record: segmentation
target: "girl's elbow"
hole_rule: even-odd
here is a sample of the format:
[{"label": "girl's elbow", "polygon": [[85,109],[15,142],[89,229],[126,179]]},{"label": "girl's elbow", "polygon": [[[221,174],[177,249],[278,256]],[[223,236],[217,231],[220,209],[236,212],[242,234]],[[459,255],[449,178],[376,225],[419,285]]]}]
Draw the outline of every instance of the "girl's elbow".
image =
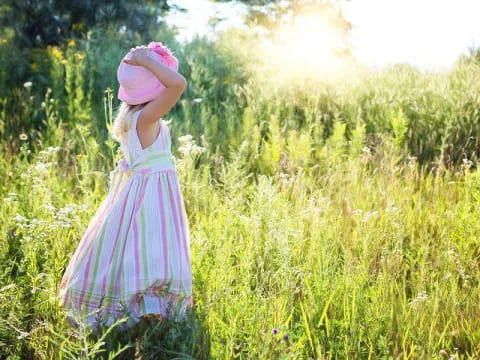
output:
[{"label": "girl's elbow", "polygon": [[187,85],[187,83],[186,79],[182,76],[177,80],[176,85],[178,87],[182,90],[182,92],[186,89]]},{"label": "girl's elbow", "polygon": [[186,80],[180,73],[176,80],[172,81],[169,85],[168,87],[177,92],[183,93],[185,90],[187,86],[187,84]]}]

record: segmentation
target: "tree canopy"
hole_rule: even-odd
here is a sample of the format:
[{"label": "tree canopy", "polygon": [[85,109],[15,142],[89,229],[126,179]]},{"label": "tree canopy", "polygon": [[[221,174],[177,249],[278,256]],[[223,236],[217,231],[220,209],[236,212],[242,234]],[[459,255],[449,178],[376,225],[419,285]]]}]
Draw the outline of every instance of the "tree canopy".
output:
[{"label": "tree canopy", "polygon": [[347,33],[351,30],[351,24],[346,20],[338,7],[330,0],[211,0],[215,2],[232,2],[241,3],[247,6],[248,10],[246,21],[258,25],[271,29],[276,27],[281,21],[289,21],[297,15],[314,11],[327,18],[330,23],[340,31]]},{"label": "tree canopy", "polygon": [[84,34],[93,26],[111,25],[118,26],[118,29],[131,30],[138,30],[147,29],[153,24],[157,24],[160,16],[170,9],[167,0],[138,0],[134,1],[128,0],[77,0],[73,1],[65,0],[4,0],[4,4],[0,8],[0,27],[4,37],[7,29],[13,29],[14,39],[19,47],[43,47],[47,45],[59,45],[63,40]]}]

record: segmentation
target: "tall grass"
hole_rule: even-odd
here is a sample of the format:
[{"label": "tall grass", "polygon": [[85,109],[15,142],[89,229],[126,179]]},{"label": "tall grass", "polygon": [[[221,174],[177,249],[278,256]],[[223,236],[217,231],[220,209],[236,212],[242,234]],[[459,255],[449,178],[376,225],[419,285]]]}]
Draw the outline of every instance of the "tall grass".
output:
[{"label": "tall grass", "polygon": [[[460,64],[451,73],[431,74],[400,66],[334,84],[294,84],[283,86],[265,81],[268,74],[253,71],[252,58],[232,49],[243,40],[232,34],[215,44],[199,38],[177,51],[190,85],[180,104],[170,113],[175,155],[190,225],[195,311],[186,323],[162,323],[145,329],[136,346],[145,358],[252,359],[417,359],[451,357],[473,359],[480,354],[479,305],[480,172],[475,158],[478,151],[478,64]],[[52,55],[51,90],[35,94],[35,85],[19,88],[13,96],[2,99],[1,188],[0,221],[0,357],[15,359],[50,359],[133,358],[135,351],[134,333],[118,331],[117,324],[99,334],[69,328],[55,295],[65,268],[87,224],[108,190],[108,172],[120,155],[118,148],[105,134],[112,115],[114,87],[97,89],[87,59],[95,57],[95,48],[83,51],[67,47]],[[100,89],[102,108],[94,105]]]}]

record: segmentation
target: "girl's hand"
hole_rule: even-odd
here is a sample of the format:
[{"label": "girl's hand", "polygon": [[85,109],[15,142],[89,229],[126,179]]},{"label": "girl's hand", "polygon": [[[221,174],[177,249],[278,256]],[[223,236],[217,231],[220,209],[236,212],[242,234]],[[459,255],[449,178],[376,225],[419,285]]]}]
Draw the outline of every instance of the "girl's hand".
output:
[{"label": "girl's hand", "polygon": [[149,48],[148,49],[145,45],[141,45],[131,49],[129,54],[131,54],[130,59],[123,59],[123,62],[128,64],[131,65],[137,66],[141,66],[145,63],[145,59],[150,58],[150,54],[153,50]]}]

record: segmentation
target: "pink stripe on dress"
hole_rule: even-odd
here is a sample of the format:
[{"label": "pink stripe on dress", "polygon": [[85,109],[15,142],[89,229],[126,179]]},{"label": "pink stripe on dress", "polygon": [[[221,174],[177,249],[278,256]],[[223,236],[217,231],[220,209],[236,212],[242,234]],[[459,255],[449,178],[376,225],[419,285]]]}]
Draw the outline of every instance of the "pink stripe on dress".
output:
[{"label": "pink stripe on dress", "polygon": [[[109,262],[108,267],[110,269],[112,265],[115,253],[115,249],[118,243],[121,226],[122,225],[120,225],[117,230],[117,234],[115,238],[115,241],[112,252]],[[142,196],[134,203],[134,207],[132,216],[130,220],[131,222],[134,217],[136,213],[136,210],[142,198]],[[102,294],[105,294],[106,290],[107,280],[108,275],[109,274],[105,273],[102,286]],[[126,203],[124,203],[124,206],[122,212],[122,216],[119,223],[121,224],[123,219],[123,214],[125,213]],[[142,192],[140,192],[141,196]],[[118,257],[118,253],[117,251],[117,255]],[[128,197],[127,195],[126,200]],[[116,256],[115,259],[117,258]]]},{"label": "pink stripe on dress", "polygon": [[[143,200],[145,194],[145,190],[148,183],[149,178],[147,177],[145,181],[142,189],[141,194],[136,203],[133,215],[133,222],[134,220],[133,227],[134,242],[135,262],[135,274],[137,289],[141,288],[140,279],[140,272],[139,249],[139,243],[138,226],[138,222],[136,218],[136,215],[139,209],[140,204]],[[143,233],[146,229],[141,229]]]},{"label": "pink stripe on dress", "polygon": [[[179,241],[180,240],[183,251],[183,256],[184,260],[188,261],[188,251],[186,245],[186,233],[184,233],[182,226],[186,225],[183,221],[183,213],[180,213],[176,212],[176,216],[174,218]],[[182,208],[182,199],[180,198],[179,189],[176,182],[172,187],[168,181],[169,187],[171,190],[173,204],[172,209],[175,211],[179,211],[181,212]],[[180,251],[180,256],[182,256],[182,251]],[[178,222],[181,221],[181,224]]]},{"label": "pink stripe on dress", "polygon": [[167,283],[168,277],[168,246],[167,242],[166,223],[165,219],[167,214],[166,213],[163,206],[164,205],[160,180],[157,184],[159,199],[159,205],[161,224],[161,240],[163,247],[163,255],[164,273],[164,277],[161,286]]}]

